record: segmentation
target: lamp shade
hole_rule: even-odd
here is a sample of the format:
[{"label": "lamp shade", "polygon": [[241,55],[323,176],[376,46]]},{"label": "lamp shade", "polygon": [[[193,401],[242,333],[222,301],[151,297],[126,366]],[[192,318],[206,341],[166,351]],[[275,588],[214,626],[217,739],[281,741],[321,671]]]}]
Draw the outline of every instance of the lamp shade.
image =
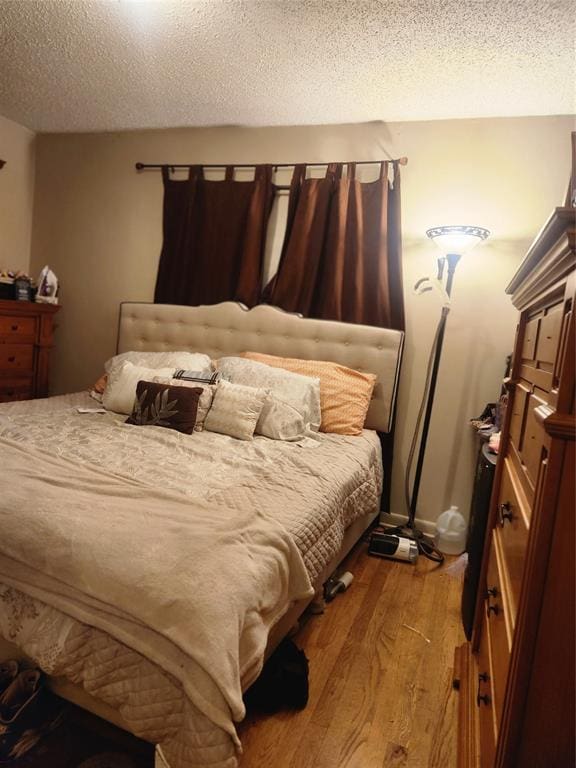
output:
[{"label": "lamp shade", "polygon": [[445,254],[451,253],[461,255],[470,250],[480,242],[488,238],[490,232],[482,227],[462,225],[448,225],[427,229],[426,234],[440,249]]}]

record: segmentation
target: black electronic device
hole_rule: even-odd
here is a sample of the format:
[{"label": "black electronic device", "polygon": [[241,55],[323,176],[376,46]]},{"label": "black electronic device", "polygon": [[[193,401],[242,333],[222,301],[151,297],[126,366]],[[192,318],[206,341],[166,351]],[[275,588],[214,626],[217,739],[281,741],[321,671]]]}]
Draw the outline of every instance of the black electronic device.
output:
[{"label": "black electronic device", "polygon": [[412,563],[415,562],[418,556],[418,547],[415,541],[411,539],[397,535],[389,534],[384,531],[374,530],[370,536],[369,547],[369,554],[382,557],[407,561]]}]

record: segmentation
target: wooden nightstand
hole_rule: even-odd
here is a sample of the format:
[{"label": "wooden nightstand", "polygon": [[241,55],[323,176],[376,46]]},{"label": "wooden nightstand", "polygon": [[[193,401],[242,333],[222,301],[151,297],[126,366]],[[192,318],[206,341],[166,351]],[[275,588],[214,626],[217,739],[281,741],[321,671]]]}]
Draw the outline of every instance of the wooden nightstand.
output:
[{"label": "wooden nightstand", "polygon": [[0,402],[46,397],[48,393],[49,356],[53,343],[53,319],[60,306],[13,300],[0,300]]}]

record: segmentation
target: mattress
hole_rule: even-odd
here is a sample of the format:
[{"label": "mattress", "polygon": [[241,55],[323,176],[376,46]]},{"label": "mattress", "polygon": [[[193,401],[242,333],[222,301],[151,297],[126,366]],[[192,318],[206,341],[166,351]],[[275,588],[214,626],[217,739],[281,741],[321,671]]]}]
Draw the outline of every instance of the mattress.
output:
[{"label": "mattress", "polygon": [[[312,583],[339,551],[346,528],[357,518],[378,509],[382,475],[379,440],[375,432],[365,431],[358,437],[323,435],[299,445],[261,438],[245,442],[206,431],[188,436],[167,429],[124,426],[124,417],[113,414],[78,413],[78,408],[96,406],[86,393],[0,406],[0,440],[70,462],[71,467],[95,468],[132,483],[178,493],[194,503],[224,508],[260,508],[283,528],[295,544]],[[194,705],[177,679],[141,653],[101,629],[79,620],[0,579],[0,634],[21,648],[50,674],[63,675],[119,711],[134,733],[159,745],[171,768],[211,765],[217,768],[230,768],[237,763],[235,740]]]}]

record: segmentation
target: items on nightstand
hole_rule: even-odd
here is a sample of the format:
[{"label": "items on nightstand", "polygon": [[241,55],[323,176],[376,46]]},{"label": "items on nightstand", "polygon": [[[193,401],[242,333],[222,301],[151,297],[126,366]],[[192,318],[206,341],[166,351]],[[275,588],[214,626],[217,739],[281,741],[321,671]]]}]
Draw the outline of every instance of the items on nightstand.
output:
[{"label": "items on nightstand", "polygon": [[496,423],[497,421],[497,403],[488,403],[485,407],[483,411],[478,417],[470,419],[470,425],[477,431],[479,436],[484,439],[497,429]]},{"label": "items on nightstand", "polygon": [[38,279],[38,288],[36,296],[36,301],[41,303],[54,304],[58,304],[58,280],[54,272],[46,265],[42,270]]},{"label": "items on nightstand", "polygon": [[500,440],[501,432],[494,432],[490,437],[488,443],[488,447],[491,452],[497,454],[499,453]]},{"label": "items on nightstand", "polygon": [[13,274],[4,270],[0,270],[0,300],[9,300],[14,299],[14,278]]},{"label": "items on nightstand", "polygon": [[32,301],[32,282],[28,276],[21,275],[15,279],[14,283],[15,299],[22,301]]},{"label": "items on nightstand", "polygon": [[24,272],[2,269],[0,269],[0,300],[16,300],[29,301],[33,300],[35,288],[35,284],[32,278]]}]

